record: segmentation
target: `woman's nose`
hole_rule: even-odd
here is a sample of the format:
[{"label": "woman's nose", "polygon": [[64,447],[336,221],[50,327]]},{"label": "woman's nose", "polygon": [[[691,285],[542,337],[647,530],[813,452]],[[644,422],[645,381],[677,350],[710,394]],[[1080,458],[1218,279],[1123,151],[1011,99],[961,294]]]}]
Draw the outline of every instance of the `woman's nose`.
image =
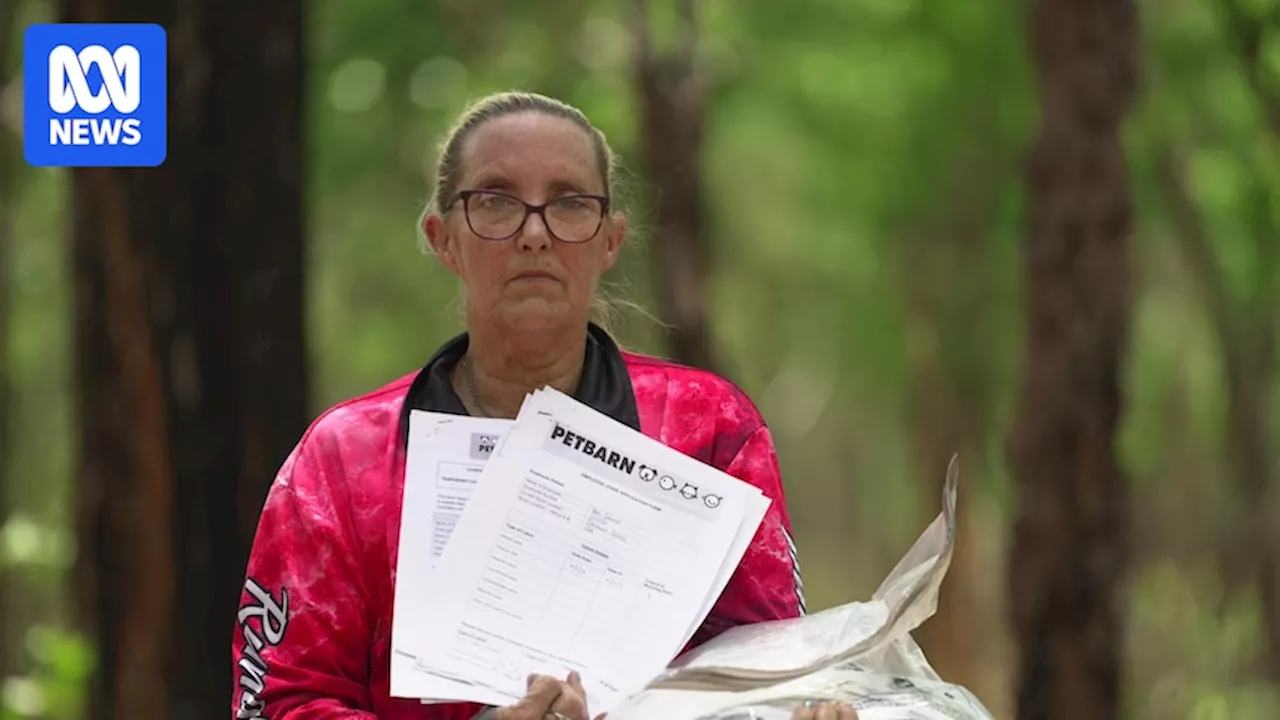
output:
[{"label": "woman's nose", "polygon": [[517,247],[522,250],[542,250],[548,248],[552,239],[542,216],[532,212],[528,217],[524,226],[516,239]]}]

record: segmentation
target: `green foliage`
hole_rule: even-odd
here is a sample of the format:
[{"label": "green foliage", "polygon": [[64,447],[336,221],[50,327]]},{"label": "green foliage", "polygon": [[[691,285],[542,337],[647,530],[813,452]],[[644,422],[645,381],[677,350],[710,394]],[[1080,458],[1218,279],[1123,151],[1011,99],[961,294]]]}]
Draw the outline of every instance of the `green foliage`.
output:
[{"label": "green foliage", "polygon": [[0,689],[0,720],[16,720],[28,718],[41,718],[45,720],[73,720],[79,717],[84,705],[86,684],[93,671],[92,647],[81,637],[57,626],[37,625],[29,630],[26,637],[26,649],[35,662],[35,668],[30,675],[6,679]]},{"label": "green foliage", "polygon": [[47,720],[73,720],[80,716],[84,705],[84,690],[93,670],[92,647],[78,635],[52,625],[37,625],[27,631],[27,650],[36,664],[32,674],[6,679],[0,691],[0,720],[15,720],[37,717]]}]

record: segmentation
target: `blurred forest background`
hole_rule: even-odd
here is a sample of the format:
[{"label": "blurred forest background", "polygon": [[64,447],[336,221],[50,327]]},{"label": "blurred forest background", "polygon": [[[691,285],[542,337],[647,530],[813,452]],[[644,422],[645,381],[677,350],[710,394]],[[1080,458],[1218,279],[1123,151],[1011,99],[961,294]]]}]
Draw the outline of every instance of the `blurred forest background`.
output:
[{"label": "blurred forest background", "polygon": [[[653,313],[623,312],[614,330],[631,347],[715,367],[757,399],[777,438],[811,609],[866,597],[936,512],[946,459],[961,453],[961,537],[938,614],[919,636],[942,676],[972,688],[1000,718],[1262,720],[1280,717],[1280,527],[1277,517],[1280,295],[1280,3],[1275,0],[994,0],[698,1],[693,24],[688,0],[440,0],[187,0],[0,0],[0,671],[4,718],[224,717],[233,682],[227,657],[247,543],[268,482],[308,421],[329,405],[414,370],[459,327],[456,282],[417,246],[414,224],[427,195],[437,140],[469,99],[510,87],[542,91],[578,105],[608,134],[630,172],[636,227],[614,291]],[[170,160],[159,170],[37,171],[21,161],[21,32],[30,22],[161,21],[170,34]]]}]

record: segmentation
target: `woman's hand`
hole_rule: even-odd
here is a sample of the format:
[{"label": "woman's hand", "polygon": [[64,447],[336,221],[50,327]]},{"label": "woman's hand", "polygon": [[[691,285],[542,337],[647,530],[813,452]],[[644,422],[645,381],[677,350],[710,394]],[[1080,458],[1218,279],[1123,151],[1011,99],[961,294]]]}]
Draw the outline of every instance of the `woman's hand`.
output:
[{"label": "woman's hand", "polygon": [[793,720],[857,720],[857,714],[849,704],[843,702],[827,701],[807,701],[796,709],[793,715]]},{"label": "woman's hand", "polygon": [[545,675],[532,675],[528,678],[526,695],[515,704],[495,709],[491,714],[484,716],[493,720],[567,720],[590,720],[587,707],[585,690],[577,673],[572,671],[564,681]]}]

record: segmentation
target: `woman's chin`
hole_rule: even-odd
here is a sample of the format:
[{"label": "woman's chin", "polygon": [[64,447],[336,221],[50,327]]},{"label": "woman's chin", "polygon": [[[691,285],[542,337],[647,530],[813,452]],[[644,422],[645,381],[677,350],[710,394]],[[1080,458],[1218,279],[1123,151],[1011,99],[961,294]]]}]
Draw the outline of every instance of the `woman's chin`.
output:
[{"label": "woman's chin", "polygon": [[575,311],[570,304],[562,300],[536,297],[528,297],[512,303],[501,313],[505,325],[513,331],[537,332],[535,331],[559,329],[583,314]]}]

